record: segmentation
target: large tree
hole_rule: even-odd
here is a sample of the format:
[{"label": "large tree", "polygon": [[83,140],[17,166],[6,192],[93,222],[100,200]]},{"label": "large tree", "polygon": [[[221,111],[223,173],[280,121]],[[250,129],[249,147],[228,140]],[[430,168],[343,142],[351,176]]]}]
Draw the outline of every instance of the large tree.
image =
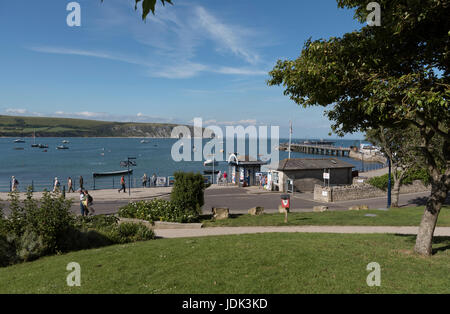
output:
[{"label": "large tree", "polygon": [[[270,74],[269,85],[283,85],[285,89],[284,94],[303,107],[322,106],[327,108],[326,113],[333,122],[332,129],[338,135],[382,127],[400,130],[413,126],[417,128],[420,145],[420,155],[424,160],[431,178],[432,190],[420,226],[416,241],[415,252],[424,255],[431,255],[433,234],[441,207],[447,196],[450,185],[450,137],[449,133],[450,119],[449,100],[450,94],[449,69],[450,25],[448,0],[379,0],[382,11],[381,26],[366,26],[357,31],[346,33],[342,37],[307,41],[297,60],[279,60]],[[338,7],[355,8],[355,18],[363,23],[371,12],[366,10],[368,1],[358,0],[338,0]]]}]

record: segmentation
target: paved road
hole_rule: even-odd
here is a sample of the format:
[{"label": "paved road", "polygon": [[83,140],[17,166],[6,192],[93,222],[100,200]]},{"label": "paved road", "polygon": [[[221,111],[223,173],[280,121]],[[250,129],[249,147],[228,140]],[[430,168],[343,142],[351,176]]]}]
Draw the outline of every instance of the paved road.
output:
[{"label": "paved road", "polygon": [[[232,214],[238,214],[247,213],[248,209],[257,206],[263,206],[267,213],[277,212],[281,193],[273,192],[269,192],[252,188],[252,189],[228,187],[223,189],[217,188],[205,190],[205,204],[202,211],[206,214],[211,213],[211,207],[229,207]],[[329,210],[347,210],[350,206],[364,204],[369,206],[369,208],[386,208],[387,201],[386,197],[353,201],[347,201],[331,203],[314,202],[312,193],[298,193],[291,196],[291,212],[299,212],[312,211],[313,207],[317,205],[324,205],[329,207]],[[110,214],[117,213],[118,209],[130,202],[124,195],[122,200],[117,198],[112,200],[108,200],[102,199],[94,202],[94,207],[97,214]],[[400,206],[419,206],[425,204],[429,192],[409,194],[402,194],[400,197]],[[75,213],[80,213],[79,203],[75,201],[71,210]],[[169,194],[160,198],[169,199]],[[7,208],[7,203],[3,202],[3,207]]]}]

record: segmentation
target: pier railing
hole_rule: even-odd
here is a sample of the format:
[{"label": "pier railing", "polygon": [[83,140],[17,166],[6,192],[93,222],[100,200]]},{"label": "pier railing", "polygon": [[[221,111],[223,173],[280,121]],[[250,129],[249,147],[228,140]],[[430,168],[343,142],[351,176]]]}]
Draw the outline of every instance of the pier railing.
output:
[{"label": "pier railing", "polygon": [[[119,189],[121,187],[120,182],[120,177],[106,177],[102,178],[84,178],[83,188],[89,190]],[[45,190],[49,191],[53,191],[54,187],[54,183],[51,178],[46,180],[43,179],[39,180],[24,180],[18,177],[19,184],[17,190],[20,192],[26,192],[30,186],[33,192],[41,192]],[[155,185],[151,180],[144,186],[141,178],[131,177],[130,180],[131,188],[142,188],[165,187],[173,185],[174,181],[174,176],[168,176],[166,177],[157,177],[160,178],[165,178],[165,180],[159,182]],[[12,187],[11,182],[7,181],[0,181],[0,192],[12,192]],[[60,181],[60,191],[65,190],[67,193],[69,188],[67,181]],[[78,180],[73,179],[72,187],[74,191],[80,190],[79,182]],[[212,175],[202,175],[205,179],[205,183],[212,183]],[[128,178],[125,177],[126,187],[128,190],[129,186]]]}]

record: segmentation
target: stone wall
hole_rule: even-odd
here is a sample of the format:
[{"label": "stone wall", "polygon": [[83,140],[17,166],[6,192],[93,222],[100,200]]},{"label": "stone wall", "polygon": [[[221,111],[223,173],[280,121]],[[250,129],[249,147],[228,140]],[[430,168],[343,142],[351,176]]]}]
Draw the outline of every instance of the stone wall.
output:
[{"label": "stone wall", "polygon": [[[358,182],[358,184],[347,186],[341,186],[323,187],[320,185],[316,185],[314,189],[314,200],[324,202],[330,202],[354,200],[370,198],[383,197],[387,196],[387,192],[365,183]],[[430,191],[432,188],[424,186],[422,182],[417,180],[411,184],[402,186],[400,190],[400,194],[404,194],[421,192]]]},{"label": "stone wall", "polygon": [[388,161],[387,160],[384,156],[376,154],[361,154],[360,152],[350,151],[349,153],[349,157],[357,160],[361,160],[364,159],[364,161],[369,162],[378,162],[384,164]]}]

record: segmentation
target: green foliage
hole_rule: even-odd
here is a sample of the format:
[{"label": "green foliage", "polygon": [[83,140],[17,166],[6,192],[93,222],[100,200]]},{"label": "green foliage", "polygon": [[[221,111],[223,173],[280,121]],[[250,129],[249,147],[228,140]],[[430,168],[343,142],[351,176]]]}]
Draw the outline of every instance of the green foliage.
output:
[{"label": "green foliage", "polygon": [[[389,177],[388,174],[387,174],[380,176],[371,178],[367,181],[369,184],[382,190],[386,191],[388,187],[388,181]],[[393,178],[391,178],[393,185]]]},{"label": "green foliage", "polygon": [[171,196],[171,200],[175,205],[176,207],[184,209],[184,211],[192,214],[193,215],[201,215],[201,208],[204,204],[204,191],[205,187],[203,175],[199,174],[181,172],[177,172],[173,175],[175,176],[175,181],[174,186],[172,190]]},{"label": "green foliage", "polygon": [[76,217],[70,213],[71,201],[66,200],[58,193],[45,192],[39,203],[32,198],[32,194],[29,190],[23,204],[19,201],[17,193],[10,193],[10,203],[11,215],[6,219],[0,216],[0,266],[7,266],[18,262],[34,260],[42,256],[71,251],[99,247],[113,244],[126,243],[154,239],[153,231],[142,225],[125,226],[119,225],[117,217],[101,215],[90,217]]},{"label": "green foliage", "polygon": [[[361,30],[345,34],[341,37],[307,41],[297,60],[279,60],[270,73],[269,85],[284,85],[284,95],[289,96],[294,102],[304,107],[313,106],[330,107],[325,113],[333,123],[332,129],[339,135],[378,128],[380,126],[400,130],[412,125],[418,128],[418,140],[421,144],[420,154],[433,174],[434,183],[440,181],[441,169],[446,169],[448,174],[448,161],[450,157],[450,111],[448,107],[450,95],[449,74],[450,38],[448,34],[450,23],[448,16],[449,1],[421,0],[379,0],[382,12],[381,26],[377,27],[364,26]],[[368,13],[366,0],[338,0],[338,6],[355,10],[357,20],[364,22]]]},{"label": "green foliage", "polygon": [[22,136],[33,136],[35,131],[37,137],[117,137],[140,136],[144,133],[156,136],[162,136],[170,137],[171,131],[176,125],[172,124],[154,123],[136,123],[114,122],[65,118],[35,117],[23,117],[18,124],[17,117],[0,115],[0,136],[7,136],[11,137]]},{"label": "green foliage", "polygon": [[196,221],[198,217],[198,215],[186,211],[181,207],[177,207],[173,202],[160,199],[154,199],[149,201],[139,201],[130,203],[120,208],[118,215],[125,218],[134,218],[152,222],[155,221],[161,221],[185,223]]},{"label": "green foliage", "polygon": [[[135,2],[135,10],[137,10],[139,1],[140,2],[142,2],[142,19],[145,20],[150,11],[151,11],[154,16],[155,12],[155,8],[157,1],[158,0],[134,0]],[[173,5],[172,0],[160,0],[160,1],[164,6],[166,2]],[[102,0],[101,0],[102,2],[104,1]]]},{"label": "green foliage", "polygon": [[419,180],[423,183],[423,184],[427,186],[431,184],[431,178],[428,172],[423,168],[413,168],[409,170],[408,170],[402,180],[402,184],[410,184],[414,182],[412,181]]},{"label": "green foliage", "polygon": [[171,195],[171,200],[154,199],[149,201],[143,201],[133,202],[126,205],[119,209],[119,216],[126,218],[135,218],[150,221],[161,221],[185,223],[197,221],[201,212],[201,208],[204,203],[204,190],[205,188],[203,176],[200,174],[177,172],[175,175],[175,183]]},{"label": "green foliage", "polygon": [[[412,169],[406,172],[401,181],[401,184],[407,185],[408,184],[412,184],[414,180],[419,180],[425,185],[429,185],[431,181],[430,177],[426,170],[427,169]],[[367,182],[371,185],[378,188],[386,191],[388,187],[388,178],[390,177],[386,174],[381,176],[370,178]],[[392,185],[394,184],[394,178],[391,177]]]}]

